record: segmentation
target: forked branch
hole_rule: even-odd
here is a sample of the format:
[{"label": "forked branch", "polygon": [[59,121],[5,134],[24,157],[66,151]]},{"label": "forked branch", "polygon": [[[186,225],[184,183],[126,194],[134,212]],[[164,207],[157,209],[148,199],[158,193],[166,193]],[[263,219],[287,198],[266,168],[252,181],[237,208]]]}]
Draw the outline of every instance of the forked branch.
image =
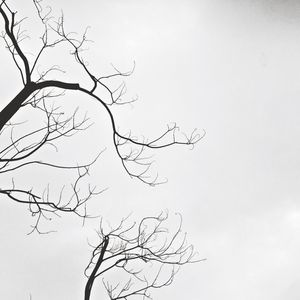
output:
[{"label": "forked branch", "polygon": [[[51,110],[47,104],[52,103],[54,97],[64,95],[66,91],[73,91],[84,94],[90,98],[96,100],[100,106],[109,115],[111,129],[112,141],[117,156],[120,160],[123,167],[129,176],[149,185],[153,186],[164,182],[152,169],[153,162],[152,153],[148,152],[176,145],[184,145],[192,147],[205,136],[205,132],[199,133],[195,130],[189,135],[182,134],[177,124],[170,125],[156,137],[152,139],[137,137],[131,133],[123,133],[118,126],[118,121],[113,111],[113,106],[131,103],[136,99],[127,101],[122,98],[127,90],[123,79],[133,73],[135,65],[129,72],[124,72],[113,66],[112,74],[104,75],[98,74],[88,62],[83,53],[89,41],[87,37],[87,29],[81,36],[67,31],[65,27],[65,20],[62,14],[56,21],[51,15],[51,8],[43,9],[42,0],[33,0],[34,7],[41,25],[45,30],[40,38],[41,46],[30,59],[20,44],[27,36],[22,29],[22,20],[16,20],[16,12],[8,5],[9,0],[2,0],[0,4],[0,14],[4,22],[4,29],[2,34],[6,47],[10,53],[21,75],[23,86],[21,90],[0,112],[0,176],[29,166],[41,164],[45,166],[55,166],[59,168],[58,164],[46,162],[39,157],[41,150],[50,145],[54,146],[57,139],[69,136],[76,132],[86,129],[85,123],[76,123],[74,114],[68,119],[62,120],[62,116]],[[54,73],[62,70],[55,65],[41,72],[39,68],[45,52],[63,44],[69,46],[76,63],[81,67],[82,75],[90,79],[90,86],[86,87],[80,82],[59,81],[52,77]],[[15,127],[13,121],[14,117],[19,111],[29,107],[34,110],[40,110],[44,112],[45,126],[38,128],[26,133],[22,136],[15,137],[13,133]],[[30,192],[32,189],[18,188],[23,196],[28,196],[27,202],[31,205],[35,204],[39,211],[43,211],[40,201],[42,197]],[[2,188],[2,194],[13,200],[18,199],[22,202],[26,201],[17,193],[13,193],[12,188]],[[49,200],[49,208],[56,210],[58,206],[54,206]],[[111,80],[120,80],[119,84],[114,85]],[[6,134],[11,128],[10,137]],[[31,115],[27,115],[30,121]],[[37,140],[32,140],[35,136]]]},{"label": "forked branch", "polygon": [[[186,234],[182,233],[182,220],[179,214],[179,223],[174,231],[170,233],[167,213],[162,213],[157,216],[151,216],[143,218],[139,223],[129,223],[128,218],[122,219],[119,225],[114,228],[106,230],[101,220],[98,235],[99,241],[96,245],[92,246],[93,250],[91,258],[85,272],[88,279],[85,290],[85,300],[90,300],[92,288],[96,279],[101,279],[109,297],[112,300],[122,299],[126,300],[134,296],[141,299],[151,299],[151,290],[161,288],[170,285],[173,281],[176,274],[181,266],[201,261],[205,259],[197,259],[197,254],[194,250],[193,246],[187,243]],[[118,282],[111,282],[107,279],[113,272],[118,272]]]}]

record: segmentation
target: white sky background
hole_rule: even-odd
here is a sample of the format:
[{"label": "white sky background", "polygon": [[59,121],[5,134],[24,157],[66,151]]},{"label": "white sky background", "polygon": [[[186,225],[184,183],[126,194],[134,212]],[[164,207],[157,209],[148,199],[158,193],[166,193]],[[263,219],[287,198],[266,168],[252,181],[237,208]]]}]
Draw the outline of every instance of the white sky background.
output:
[{"label": "white sky background", "polygon": [[[130,68],[134,59],[137,66],[134,74],[128,80],[128,97],[139,95],[140,100],[132,107],[117,109],[116,119],[120,127],[145,136],[155,136],[168,123],[176,120],[187,133],[195,127],[206,129],[207,135],[193,151],[178,147],[155,153],[159,175],[168,177],[170,183],[153,189],[127,177],[110,145],[108,121],[98,105],[86,98],[74,95],[58,101],[76,101],[84,111],[88,110],[95,124],[89,132],[66,143],[65,152],[69,160],[84,162],[106,146],[107,150],[92,171],[93,180],[101,187],[110,187],[107,191],[91,203],[91,208],[108,219],[115,221],[133,211],[134,219],[169,208],[170,214],[181,211],[189,240],[208,261],[183,268],[172,286],[154,293],[155,299],[252,300],[268,300],[299,299],[300,208],[298,203],[300,167],[299,117],[300,73],[300,3],[296,1],[254,1],[220,0],[150,1],[124,0],[96,1],[88,0],[77,2],[48,0],[55,13],[64,10],[67,29],[79,31],[90,25],[89,37],[94,41],[86,55],[94,69],[107,72],[111,63],[123,68]],[[28,299],[31,292],[33,300],[82,299],[84,284],[83,271],[90,254],[86,239],[97,224],[92,222],[82,230],[80,220],[68,216],[45,227],[58,230],[56,234],[25,236],[30,228],[31,220],[25,208],[2,199],[0,235],[2,239],[0,246],[0,299]],[[1,50],[1,89],[4,96],[0,101],[2,107],[19,89],[18,76],[9,60],[9,56]],[[30,16],[33,10],[30,1],[14,1],[19,13]],[[38,183],[42,170],[32,170],[28,185]],[[62,53],[62,62],[69,66],[68,53]],[[80,73],[68,74],[68,80],[76,81]],[[25,119],[25,115],[19,114],[16,118]],[[50,59],[58,59],[56,53]]]}]

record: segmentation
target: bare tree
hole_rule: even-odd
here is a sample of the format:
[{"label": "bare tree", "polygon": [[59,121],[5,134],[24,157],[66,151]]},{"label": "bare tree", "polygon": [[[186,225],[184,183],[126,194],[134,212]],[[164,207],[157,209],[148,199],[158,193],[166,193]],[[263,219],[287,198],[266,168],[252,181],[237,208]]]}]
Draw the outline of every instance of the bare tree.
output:
[{"label": "bare tree", "polygon": [[[128,218],[124,218],[117,227],[105,230],[102,220],[98,232],[99,241],[97,245],[92,246],[93,250],[91,258],[85,272],[88,279],[86,284],[84,300],[91,300],[91,292],[96,279],[101,279],[108,296],[112,300],[127,299],[131,298],[151,299],[150,290],[157,289],[170,285],[173,281],[176,274],[181,266],[186,264],[198,262],[203,260],[196,259],[196,253],[192,245],[188,244],[186,238],[186,234],[182,234],[182,220],[179,214],[180,220],[178,227],[172,232],[167,228],[171,227],[167,224],[168,213],[162,213],[157,216],[152,216],[144,217],[139,223],[135,223],[128,224]],[[113,283],[106,279],[110,274],[115,272],[118,274],[117,279]]]},{"label": "bare tree", "polygon": [[[59,151],[59,141],[73,136],[88,129],[91,125],[89,118],[81,113],[78,109],[67,111],[55,103],[69,91],[85,95],[89,98],[96,101],[109,117],[112,141],[116,155],[125,172],[131,177],[151,186],[164,182],[150,170],[154,161],[148,154],[148,150],[156,150],[175,145],[186,145],[192,147],[205,135],[194,131],[189,135],[180,132],[180,128],[175,124],[168,125],[159,135],[151,139],[136,136],[130,131],[124,133],[118,126],[118,121],[112,110],[112,106],[130,104],[137,99],[125,100],[126,86],[123,79],[131,75],[135,68],[125,73],[114,66],[111,74],[98,74],[82,55],[87,43],[87,30],[80,36],[65,29],[65,21],[63,13],[58,19],[53,18],[51,8],[43,8],[41,0],[32,0],[32,7],[44,32],[40,37],[40,48],[29,54],[23,42],[29,37],[23,29],[24,18],[18,18],[15,9],[9,0],[0,0],[0,11],[3,29],[1,35],[2,39],[19,75],[20,90],[16,94],[0,112],[0,196],[27,206],[35,221],[31,232],[36,231],[40,233],[39,226],[41,218],[48,219],[61,213],[73,213],[84,219],[89,217],[86,206],[88,201],[94,196],[102,192],[86,182],[92,167],[102,153],[100,150],[95,158],[88,162],[71,165],[63,164],[46,160],[43,152],[47,147]],[[98,234],[99,241],[93,248],[92,256],[85,271],[87,279],[85,290],[85,300],[89,300],[96,279],[101,278],[110,300],[125,299],[135,296],[150,298],[150,291],[171,284],[180,266],[197,261],[193,247],[187,244],[185,236],[181,234],[181,216],[178,228],[170,235],[165,225],[168,215],[161,214],[157,216],[143,218],[140,222],[127,225],[127,218],[123,219],[117,227],[106,230],[101,222]],[[67,188],[64,183],[54,197],[49,185],[41,189],[34,185],[29,187],[16,178],[16,173],[29,168],[48,168],[64,170],[73,173],[73,180]],[[56,65],[49,67],[41,65],[42,59],[54,48],[60,47],[64,51],[67,45],[75,62],[81,69],[80,77],[89,79],[90,83],[87,87],[86,80],[70,82],[57,79],[58,72],[64,74],[62,69]],[[125,281],[111,282],[106,278],[115,270],[121,271],[118,276],[125,276]],[[17,116],[20,111],[33,125],[18,121]]]},{"label": "bare tree", "polygon": [[[33,8],[44,32],[40,37],[40,47],[34,54],[28,55],[26,46],[23,50],[23,41],[27,39],[27,34],[22,27],[25,18],[17,19],[17,13],[8,0],[2,0],[0,4],[0,12],[2,19],[3,30],[1,36],[19,74],[19,78],[22,88],[16,95],[0,112],[0,180],[4,182],[1,178],[10,179],[11,185],[0,187],[0,194],[14,201],[29,205],[29,210],[36,220],[33,230],[38,230],[39,221],[43,217],[47,219],[53,214],[65,212],[72,212],[84,218],[88,217],[86,206],[87,201],[93,196],[102,192],[90,185],[83,194],[79,187],[89,174],[89,170],[100,154],[90,162],[76,165],[63,165],[53,162],[45,161],[42,156],[42,149],[50,146],[57,150],[57,141],[87,129],[91,124],[87,117],[78,116],[78,111],[70,112],[69,116],[65,117],[66,112],[52,102],[69,91],[81,93],[98,102],[100,107],[106,112],[110,120],[111,133],[116,155],[124,169],[130,177],[152,186],[163,182],[150,171],[153,162],[146,152],[148,150],[155,150],[175,145],[187,145],[193,147],[205,134],[198,134],[195,130],[189,135],[182,134],[176,124],[168,125],[166,130],[153,139],[135,137],[131,132],[125,133],[118,129],[117,120],[111,109],[112,106],[130,103],[136,100],[124,100],[126,88],[123,78],[132,74],[134,68],[128,72],[123,72],[113,66],[113,73],[106,75],[100,75],[90,67],[82,52],[88,42],[86,30],[79,38],[77,34],[66,31],[63,13],[58,19],[53,18],[51,8],[42,8],[42,0],[32,0]],[[15,172],[29,167],[42,167],[40,166],[68,170],[77,174],[67,193],[63,187],[56,197],[50,197],[49,186],[45,187],[43,192],[37,192],[35,187],[26,187],[14,179]],[[44,68],[40,64],[42,57],[47,56],[54,47],[59,47],[63,45],[69,47],[75,63],[79,65],[82,71],[81,76],[90,78],[90,87],[86,86],[79,82],[72,82],[56,80],[56,74],[63,71],[56,64],[49,68]],[[25,111],[28,120],[43,120],[42,124],[30,129],[25,130],[24,123],[15,121],[15,115],[21,111]],[[111,81],[120,79],[119,85],[115,88]]]}]

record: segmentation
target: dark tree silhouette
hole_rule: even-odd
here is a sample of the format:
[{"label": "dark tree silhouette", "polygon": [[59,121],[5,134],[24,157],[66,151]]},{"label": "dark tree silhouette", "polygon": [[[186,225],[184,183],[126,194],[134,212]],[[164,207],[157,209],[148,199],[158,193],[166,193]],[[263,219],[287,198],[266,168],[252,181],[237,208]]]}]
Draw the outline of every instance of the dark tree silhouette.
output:
[{"label": "dark tree silhouette", "polygon": [[[128,72],[122,72],[114,67],[113,73],[108,75],[99,75],[93,72],[83,57],[82,51],[88,41],[85,31],[79,39],[77,34],[66,32],[63,14],[56,20],[52,17],[50,8],[43,9],[41,0],[33,0],[33,5],[41,25],[44,29],[40,39],[41,45],[35,54],[27,55],[22,43],[27,36],[21,25],[24,19],[17,19],[17,14],[7,0],[2,0],[0,6],[3,27],[2,38],[9,53],[19,73],[22,88],[16,95],[0,112],[0,178],[11,178],[11,183],[8,187],[0,186],[0,194],[14,201],[29,205],[29,210],[36,219],[36,223],[32,230],[38,230],[38,226],[41,217],[50,218],[52,214],[57,214],[63,212],[72,212],[84,218],[88,217],[86,206],[87,201],[94,195],[99,193],[96,187],[90,186],[83,195],[80,191],[80,185],[89,173],[89,169],[96,160],[98,156],[91,162],[79,165],[69,166],[45,161],[41,156],[41,150],[47,146],[57,147],[57,141],[75,134],[80,131],[87,129],[90,125],[87,117],[77,117],[77,110],[66,117],[59,107],[54,105],[51,100],[60,96],[69,91],[77,92],[85,95],[98,102],[100,107],[109,115],[113,146],[124,169],[129,176],[152,186],[163,182],[150,171],[153,162],[149,156],[145,154],[145,150],[154,150],[176,145],[189,145],[193,147],[203,136],[194,131],[189,136],[182,134],[176,124],[168,125],[166,130],[153,139],[137,138],[131,132],[125,133],[118,129],[117,119],[110,108],[115,105],[122,105],[136,100],[125,101],[123,97],[127,89],[122,79],[132,74],[134,68]],[[28,188],[13,179],[17,170],[31,167],[41,167],[58,168],[77,172],[76,180],[72,183],[68,196],[64,190],[57,197],[50,197],[49,187],[45,187],[44,193],[36,192],[35,186]],[[87,76],[92,86],[88,87],[79,82],[60,81],[55,79],[56,74],[62,70],[56,65],[41,71],[40,63],[41,57],[49,55],[47,51],[65,44],[70,48],[76,62],[81,68],[83,77]],[[44,119],[44,123],[39,127],[25,131],[23,123],[16,123],[14,116],[21,111],[26,111],[27,120]],[[121,84],[116,88],[111,85],[110,80],[121,79]]]},{"label": "dark tree silhouette", "polygon": [[[168,217],[168,213],[162,213],[157,216],[149,216],[144,218],[138,223],[125,224],[128,222],[127,218],[123,219],[118,226],[114,228],[110,228],[106,231],[101,221],[98,233],[99,241],[96,246],[92,246],[93,250],[90,261],[85,271],[85,273],[88,278],[85,289],[85,300],[90,300],[92,288],[96,279],[101,279],[109,297],[112,300],[135,298],[139,297],[142,299],[151,299],[150,290],[157,289],[170,285],[173,281],[174,277],[182,265],[203,261],[195,258],[196,254],[192,245],[189,245],[186,240],[186,235],[181,232],[182,222],[180,215],[180,221],[178,227],[173,233],[168,230],[169,226],[167,222]],[[106,278],[113,271],[118,271],[118,281],[113,283],[109,282]]]},{"label": "dark tree silhouette", "polygon": [[[80,114],[77,109],[68,112],[56,105],[53,99],[63,96],[70,91],[79,95],[86,95],[85,102],[89,98],[97,101],[109,117],[112,140],[116,155],[125,172],[131,177],[151,186],[163,183],[150,169],[153,163],[146,151],[160,149],[175,145],[186,145],[192,147],[205,135],[194,131],[189,135],[181,133],[179,127],[175,124],[170,125],[156,137],[152,139],[135,137],[131,132],[125,134],[117,126],[118,121],[112,110],[112,106],[128,104],[136,100],[124,100],[126,88],[123,78],[132,75],[134,67],[128,72],[123,72],[114,67],[112,73],[107,75],[99,75],[89,66],[82,53],[88,40],[85,31],[79,39],[77,34],[66,31],[63,13],[58,19],[53,19],[51,8],[42,8],[42,0],[32,0],[33,8],[43,30],[40,40],[41,44],[34,54],[29,54],[23,42],[28,36],[22,27],[24,18],[17,19],[17,14],[9,0],[0,0],[0,13],[2,18],[0,24],[3,28],[1,36],[5,46],[19,74],[20,89],[16,94],[0,112],[0,196],[27,206],[35,221],[31,232],[36,231],[40,233],[39,226],[41,218],[49,219],[61,213],[73,213],[85,219],[89,217],[86,206],[90,199],[102,191],[86,183],[86,178],[89,174],[90,168],[97,160],[102,151],[90,162],[76,165],[65,165],[45,160],[42,150],[49,146],[58,151],[58,141],[88,129],[91,124],[88,118]],[[164,213],[154,217],[145,217],[137,224],[127,225],[127,218],[123,219],[117,227],[106,230],[101,222],[98,233],[99,241],[93,248],[92,256],[85,271],[88,280],[85,289],[85,300],[89,300],[96,278],[101,278],[110,300],[127,299],[132,296],[139,296],[145,299],[150,297],[149,291],[171,284],[178,269],[182,265],[195,262],[193,246],[187,244],[185,236],[181,234],[181,216],[179,226],[172,235],[164,226],[168,216]],[[60,169],[75,173],[75,177],[67,192],[64,183],[57,195],[53,197],[48,185],[41,191],[36,186],[28,187],[20,180],[15,179],[16,173],[31,167]],[[57,80],[57,74],[63,70],[58,66],[47,67],[42,71],[41,60],[54,47],[68,46],[75,62],[81,69],[81,77],[90,79],[90,86],[86,86],[86,80],[72,82]],[[105,276],[117,269],[126,277],[124,282],[110,283]],[[24,122],[15,121],[20,111],[28,120],[33,122],[34,126],[29,128]],[[120,83],[116,88],[112,82],[120,79]],[[99,140],[94,140],[96,146]]]}]

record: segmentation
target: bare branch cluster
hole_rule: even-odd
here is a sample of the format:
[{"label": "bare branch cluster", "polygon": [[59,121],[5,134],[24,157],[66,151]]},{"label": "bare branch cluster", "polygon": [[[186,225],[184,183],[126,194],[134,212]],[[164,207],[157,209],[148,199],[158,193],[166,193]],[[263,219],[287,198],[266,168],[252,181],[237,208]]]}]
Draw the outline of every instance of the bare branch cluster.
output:
[{"label": "bare branch cluster", "polygon": [[[124,218],[117,227],[105,231],[103,222],[100,223],[100,227],[98,232],[99,242],[93,249],[92,256],[86,269],[85,273],[88,278],[85,291],[85,300],[89,300],[91,292],[95,279],[101,278],[110,300],[127,299],[131,296],[140,296],[141,299],[151,299],[150,291],[159,288],[170,285],[173,281],[175,276],[178,271],[180,266],[190,263],[198,262],[193,246],[187,243],[186,234],[182,234],[182,223],[181,214],[178,228],[173,232],[169,232],[167,223],[168,213],[161,213],[157,216],[152,216],[145,217],[138,223],[134,223],[128,224],[128,218]],[[120,276],[117,283],[111,283],[106,278],[110,276],[116,270]]]},{"label": "bare branch cluster", "polygon": [[[19,203],[28,204],[29,210],[32,215],[37,218],[33,229],[39,232],[38,225],[42,217],[48,220],[52,218],[52,214],[58,215],[59,212],[72,212],[83,218],[88,217],[86,206],[87,202],[91,197],[100,193],[96,188],[89,185],[85,194],[80,192],[83,181],[89,174],[90,167],[94,164],[100,155],[100,152],[96,158],[87,164],[75,165],[61,165],[57,163],[46,161],[39,158],[41,150],[47,147],[53,148],[58,153],[57,143],[60,139],[71,137],[77,133],[86,130],[90,125],[89,120],[85,115],[83,118],[77,117],[78,112],[77,108],[70,116],[66,117],[59,107],[53,105],[49,107],[50,103],[46,102],[47,98],[57,97],[57,94],[53,95],[50,91],[42,94],[38,91],[22,105],[33,107],[38,113],[38,117],[43,116],[44,124],[24,134],[23,128],[25,124],[21,123],[17,124],[9,123],[2,129],[0,135],[6,143],[1,143],[0,150],[0,178],[11,176],[11,186],[7,188],[1,187],[0,194],[6,196],[10,199]],[[37,167],[41,168],[45,167],[72,172],[75,176],[74,180],[71,184],[68,193],[64,185],[54,199],[50,199],[50,186],[46,187],[42,194],[37,194],[34,190],[35,188],[26,189],[19,187],[13,176],[18,172],[29,167]]]},{"label": "bare branch cluster", "polygon": [[[40,38],[41,47],[32,56],[28,56],[22,46],[22,42],[27,36],[21,25],[25,19],[17,20],[15,11],[8,5],[9,0],[2,0],[0,4],[0,13],[4,22],[4,29],[1,36],[20,74],[23,88],[7,105],[0,113],[0,175],[7,174],[26,166],[33,165],[41,165],[72,170],[77,170],[79,180],[86,175],[91,164],[86,164],[80,167],[76,166],[63,166],[43,161],[40,157],[42,148],[50,145],[55,147],[55,140],[71,136],[75,133],[88,128],[87,118],[77,122],[76,112],[68,118],[64,118],[63,114],[49,104],[51,100],[64,95],[66,91],[73,90],[84,94],[97,101],[108,115],[111,123],[113,145],[123,167],[129,176],[149,185],[153,186],[164,182],[151,168],[154,161],[149,150],[155,150],[164,148],[174,145],[186,145],[192,147],[205,135],[194,130],[190,135],[180,134],[180,128],[175,124],[169,125],[166,130],[154,139],[139,138],[130,133],[123,133],[118,129],[117,122],[112,107],[116,105],[122,105],[134,102],[136,98],[128,101],[124,97],[126,90],[126,85],[123,79],[133,73],[135,66],[129,72],[123,72],[113,66],[113,73],[106,75],[100,75],[96,73],[86,60],[83,54],[88,42],[87,28],[81,36],[75,33],[69,32],[65,29],[65,19],[63,14],[57,19],[53,18],[51,8],[42,6],[42,0],[32,0],[39,21],[44,30]],[[47,57],[49,49],[65,44],[71,49],[71,55],[75,58],[75,62],[80,66],[84,76],[90,79],[91,87],[85,87],[78,83],[71,83],[52,79],[53,72],[62,72],[61,68],[56,65],[41,71],[42,57]],[[77,213],[77,208],[83,204],[81,200],[72,208],[61,204],[61,198],[56,202],[43,201],[44,197],[36,195],[31,189],[19,189],[14,184],[9,188],[1,188],[0,193],[15,201],[23,203],[28,203],[31,207],[35,205],[35,210],[29,209],[35,216],[37,211],[40,216],[46,206],[52,211],[73,211]],[[45,125],[15,138],[14,132],[17,125],[12,120],[17,112],[29,107],[44,113]],[[117,78],[121,82],[115,87],[111,82]],[[2,141],[7,139],[7,132],[9,132],[9,144]],[[94,189],[91,189],[90,197],[94,194]],[[74,199],[78,193],[73,191]],[[28,197],[26,201],[21,195]]]},{"label": "bare branch cluster", "polygon": [[[188,135],[181,132],[178,124],[171,124],[155,138],[136,137],[131,131],[125,133],[120,130],[113,109],[116,105],[124,105],[132,103],[138,99],[125,100],[126,86],[124,79],[134,72],[135,62],[131,70],[124,72],[112,65],[112,74],[98,74],[83,55],[89,41],[87,37],[88,28],[80,35],[66,30],[64,14],[56,19],[52,16],[52,9],[44,6],[42,0],[32,0],[36,15],[43,30],[41,35],[39,48],[30,55],[22,42],[29,37],[22,27],[25,18],[18,20],[9,0],[0,0],[0,14],[4,23],[4,27],[1,36],[20,76],[21,90],[0,112],[0,195],[15,202],[27,205],[31,214],[36,219],[31,232],[42,233],[38,227],[42,219],[51,220],[53,216],[58,216],[62,213],[73,213],[84,219],[90,217],[87,211],[87,202],[94,196],[102,192],[87,182],[90,170],[97,160],[101,152],[91,162],[72,165],[62,164],[45,159],[44,155],[48,148],[58,152],[60,141],[88,129],[91,125],[87,116],[80,117],[77,109],[67,116],[54,101],[69,91],[74,91],[96,100],[108,116],[110,121],[112,144],[124,170],[131,177],[151,186],[163,183],[156,173],[152,171],[153,161],[152,151],[176,145],[183,145],[193,148],[196,143],[204,137],[205,132],[200,134],[195,130]],[[181,228],[182,224],[181,215],[177,229],[170,233],[167,225],[168,213],[162,213],[157,216],[143,218],[139,223],[129,223],[128,218],[123,218],[117,227],[106,229],[101,221],[96,245],[91,245],[93,249],[91,258],[85,270],[87,281],[85,289],[85,300],[90,300],[91,292],[97,278],[101,279],[108,296],[112,300],[127,299],[133,296],[151,300],[151,291],[171,284],[181,265],[198,262],[193,246],[187,243],[186,237]],[[80,82],[57,81],[53,75],[63,71],[59,65],[44,68],[42,59],[48,55],[48,50],[65,45],[71,49],[70,53],[81,70],[81,77],[90,79],[88,86]],[[65,171],[71,173],[73,177],[68,187],[63,184],[54,194],[49,184],[41,189],[34,183],[29,188],[16,179],[16,172],[25,171],[30,167],[47,168]],[[34,127],[27,128],[27,123],[15,122],[14,117],[20,111],[25,111]],[[118,274],[115,281],[108,278],[118,269]]]}]

